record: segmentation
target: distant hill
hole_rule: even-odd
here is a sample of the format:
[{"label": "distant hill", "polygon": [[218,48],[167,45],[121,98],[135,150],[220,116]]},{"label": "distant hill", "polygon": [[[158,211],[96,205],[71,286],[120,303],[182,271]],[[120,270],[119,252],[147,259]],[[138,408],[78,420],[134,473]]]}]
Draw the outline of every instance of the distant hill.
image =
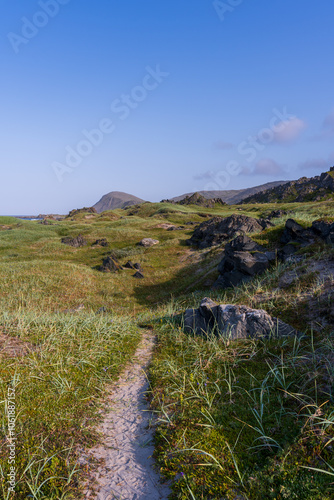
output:
[{"label": "distant hill", "polygon": [[117,209],[121,208],[125,208],[132,205],[139,204],[144,202],[144,200],[130,194],[122,192],[114,191],[103,196],[93,207],[99,213],[109,210]]},{"label": "distant hill", "polygon": [[324,172],[320,176],[316,176],[311,178],[303,177],[297,180],[288,182],[283,185],[272,188],[260,193],[254,194],[244,199],[241,203],[260,203],[283,202],[300,202],[319,201],[334,197],[334,166],[328,172]]},{"label": "distant hill", "polygon": [[[218,190],[208,191],[199,191],[198,193],[204,197],[208,199],[218,198],[222,199],[226,203],[231,204],[238,204],[244,199],[254,194],[279,186],[288,182],[289,181],[274,181],[261,185],[249,188],[238,190],[228,190],[222,191]],[[187,193],[180,196],[175,197],[170,200],[178,202],[184,199],[193,195],[195,193]]]}]

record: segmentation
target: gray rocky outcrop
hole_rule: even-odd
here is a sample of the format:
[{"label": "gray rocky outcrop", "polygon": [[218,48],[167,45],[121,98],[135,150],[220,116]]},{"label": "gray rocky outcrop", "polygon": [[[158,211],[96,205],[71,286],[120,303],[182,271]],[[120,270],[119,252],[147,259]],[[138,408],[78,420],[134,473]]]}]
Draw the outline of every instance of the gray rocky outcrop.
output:
[{"label": "gray rocky outcrop", "polygon": [[103,247],[107,247],[108,246],[108,242],[107,239],[103,238],[99,239],[98,239],[91,245],[94,247],[99,246]]},{"label": "gray rocky outcrop", "polygon": [[87,245],[87,241],[85,240],[81,234],[80,234],[76,237],[66,237],[62,238],[61,243],[77,248],[82,247]]},{"label": "gray rocky outcrop", "polygon": [[204,298],[201,302],[200,307],[196,309],[187,309],[184,314],[184,328],[187,333],[202,335],[212,334],[233,340],[239,339],[280,337],[290,335],[295,335],[298,333],[294,328],[280,320],[269,315],[266,311],[259,309],[253,309],[243,305],[217,304],[208,298]]},{"label": "gray rocky outcrop", "polygon": [[272,226],[269,220],[257,219],[243,215],[238,214],[234,214],[226,218],[216,217],[202,223],[196,228],[191,238],[185,241],[189,245],[197,246],[200,249],[207,248],[216,245],[220,245],[228,241],[241,233],[247,233],[260,232],[267,228]]},{"label": "gray rocky outcrop", "polygon": [[263,273],[276,258],[275,252],[270,252],[244,234],[238,236],[225,246],[223,257],[218,267],[220,275],[214,286],[218,288],[226,288],[236,286],[242,282],[251,279],[254,275]]}]

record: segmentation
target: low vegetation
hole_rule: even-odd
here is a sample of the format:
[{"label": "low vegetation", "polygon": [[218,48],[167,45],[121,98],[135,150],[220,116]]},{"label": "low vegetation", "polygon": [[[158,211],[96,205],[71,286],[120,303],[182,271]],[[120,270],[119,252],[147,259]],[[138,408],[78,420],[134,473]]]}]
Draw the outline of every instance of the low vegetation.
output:
[{"label": "low vegetation", "polygon": [[[8,467],[6,442],[8,409],[6,403],[8,387],[15,388],[17,481],[16,498],[55,499],[78,498],[85,468],[77,462],[81,452],[99,439],[95,429],[104,395],[109,383],[117,378],[137,347],[143,328],[153,328],[157,335],[157,346],[150,372],[152,409],[157,413],[156,458],[162,474],[173,481],[173,498],[186,499],[331,499],[334,495],[333,360],[333,249],[321,242],[300,250],[298,263],[277,263],[267,272],[244,285],[224,291],[213,290],[212,285],[218,276],[217,265],[221,258],[222,248],[195,250],[185,244],[197,224],[215,215],[225,216],[240,213],[254,217],[265,217],[277,207],[289,213],[273,221],[275,226],[251,237],[268,248],[275,248],[288,218],[292,217],[307,227],[314,219],[334,216],[334,201],[320,202],[233,206],[205,208],[192,205],[154,204],[146,203],[100,214],[75,213],[73,217],[47,224],[0,217],[0,303],[1,469],[1,497],[9,499],[7,484]],[[181,312],[187,307],[196,307],[205,295],[221,303],[235,303],[263,309],[301,331],[300,337],[276,340],[252,340],[232,342],[214,337],[194,337],[183,333]],[[98,270],[104,258],[112,253],[123,266],[128,260],[140,263],[145,278],[136,280],[133,269],[123,269],[115,273],[103,273]],[[61,239],[80,235],[88,244],[77,249],[61,243]],[[160,243],[150,248],[139,247],[137,242],[146,237],[157,239]],[[92,246],[95,240],[107,238],[108,246]],[[166,223],[176,226],[174,231],[160,226]]]}]

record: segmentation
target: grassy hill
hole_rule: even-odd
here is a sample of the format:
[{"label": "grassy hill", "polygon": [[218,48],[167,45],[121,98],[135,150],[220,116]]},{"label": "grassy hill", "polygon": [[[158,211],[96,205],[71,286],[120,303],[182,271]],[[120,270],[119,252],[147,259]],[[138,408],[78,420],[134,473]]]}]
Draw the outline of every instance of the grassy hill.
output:
[{"label": "grassy hill", "polygon": [[[0,216],[0,384],[2,393],[1,470],[0,496],[6,498],[6,475],[9,471],[7,460],[5,398],[9,387],[15,388],[16,414],[17,498],[55,499],[80,498],[80,485],[86,469],[76,461],[80,453],[98,440],[95,429],[106,388],[131,358],[145,329],[153,329],[157,336],[157,345],[150,371],[151,403],[158,416],[155,457],[162,473],[173,482],[173,498],[239,499],[261,500],[265,498],[285,499],[328,500],[334,497],[333,477],[334,473],[333,324],[333,276],[324,277],[323,268],[334,269],[334,249],[320,242],[300,250],[298,261],[275,264],[272,268],[248,283],[226,290],[212,290],[223,248],[196,250],[186,245],[196,225],[213,216],[240,213],[254,217],[265,217],[275,208],[290,213],[274,221],[274,226],[251,237],[271,250],[276,248],[286,220],[292,217],[307,228],[314,219],[334,216],[334,200],[307,203],[255,204],[209,208],[165,203],[145,203],[98,214],[76,214],[72,220],[52,221],[51,226]],[[234,341],[190,336],[183,331],[180,315],[187,307],[196,307],[205,295],[221,303],[240,304],[263,309],[295,327],[305,335],[287,339]],[[123,265],[129,260],[140,263],[145,278],[138,280],[130,268],[114,273],[102,273],[98,269],[105,257],[111,254]],[[76,248],[60,243],[62,238],[80,235],[87,241],[84,247]],[[159,240],[159,244],[149,248],[140,247],[137,242],[146,237]],[[288,272],[295,277],[287,287],[280,285]],[[101,238],[107,239],[108,247],[91,245]],[[177,226],[177,230],[168,231],[165,224]]]},{"label": "grassy hill", "polygon": [[104,211],[116,209],[120,208],[124,208],[131,205],[142,203],[144,200],[130,194],[122,192],[114,191],[103,196],[94,206],[94,207],[98,213],[104,212]]}]

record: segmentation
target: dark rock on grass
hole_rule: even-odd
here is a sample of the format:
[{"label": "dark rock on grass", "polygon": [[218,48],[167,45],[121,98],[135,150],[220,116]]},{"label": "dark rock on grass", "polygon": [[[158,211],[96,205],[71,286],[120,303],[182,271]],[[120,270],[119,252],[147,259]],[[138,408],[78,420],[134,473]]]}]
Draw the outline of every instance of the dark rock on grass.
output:
[{"label": "dark rock on grass", "polygon": [[44,219],[40,221],[37,223],[44,225],[52,225],[52,222],[51,221],[47,219]]},{"label": "dark rock on grass", "polygon": [[182,230],[186,228],[184,226],[180,226],[176,227],[177,226],[172,226],[168,228],[167,231],[169,231]]},{"label": "dark rock on grass", "polygon": [[139,279],[143,279],[144,277],[144,275],[139,271],[138,271],[132,276]]},{"label": "dark rock on grass", "polygon": [[244,234],[237,237],[225,246],[224,252],[224,256],[218,267],[220,276],[214,285],[217,288],[225,288],[237,286],[241,283],[250,279],[257,274],[263,273],[276,258],[275,252],[267,252],[265,248],[259,245],[246,235]]},{"label": "dark rock on grass", "polygon": [[92,245],[92,247],[99,246],[103,247],[107,247],[108,246],[108,242],[107,239],[103,238],[101,239],[97,239]]},{"label": "dark rock on grass", "polygon": [[316,220],[312,222],[312,229],[314,233],[324,240],[327,244],[334,245],[334,222],[332,222],[324,220]]},{"label": "dark rock on grass", "polygon": [[99,269],[102,272],[116,272],[122,269],[122,268],[115,257],[113,256],[109,256],[104,259],[102,264]]},{"label": "dark rock on grass", "polygon": [[200,249],[207,248],[216,245],[220,245],[242,233],[260,232],[273,225],[267,220],[254,218],[239,214],[234,214],[226,218],[215,217],[200,224],[195,230],[191,238],[185,242],[188,244],[196,246]]},{"label": "dark rock on grass", "polygon": [[199,309],[186,309],[184,316],[184,325],[185,331],[192,334],[201,335],[213,334],[219,337],[224,337],[232,340],[252,338],[263,338],[279,337],[299,334],[296,330],[282,321],[269,315],[266,311],[259,309],[252,309],[244,305],[218,304],[207,298],[204,298],[201,303]]},{"label": "dark rock on grass", "polygon": [[135,269],[141,271],[142,271],[142,267],[141,267],[140,263],[133,263],[132,261],[128,261],[123,267],[129,269]]},{"label": "dark rock on grass", "polygon": [[314,233],[311,229],[305,229],[298,223],[292,219],[288,219],[286,222],[284,231],[281,238],[281,243],[287,244],[293,241],[303,243],[310,244],[315,242]]},{"label": "dark rock on grass", "polygon": [[87,241],[83,238],[83,236],[79,234],[78,236],[73,238],[71,237],[66,237],[62,238],[61,243],[77,248],[82,247],[87,245]]},{"label": "dark rock on grass", "polygon": [[149,247],[153,246],[157,244],[159,244],[159,240],[157,240],[150,238],[143,238],[139,243],[140,246]]},{"label": "dark rock on grass", "polygon": [[129,269],[135,269],[134,264],[133,265],[132,261],[128,261],[123,267]]},{"label": "dark rock on grass", "polygon": [[85,208],[78,209],[74,209],[70,211],[66,218],[70,218],[75,216],[76,215],[83,213],[97,214],[97,212],[95,208],[93,207],[83,207]]},{"label": "dark rock on grass", "polygon": [[283,217],[288,214],[288,212],[278,209],[280,210],[274,210],[269,214],[267,218],[270,219],[275,218],[279,218]]}]

